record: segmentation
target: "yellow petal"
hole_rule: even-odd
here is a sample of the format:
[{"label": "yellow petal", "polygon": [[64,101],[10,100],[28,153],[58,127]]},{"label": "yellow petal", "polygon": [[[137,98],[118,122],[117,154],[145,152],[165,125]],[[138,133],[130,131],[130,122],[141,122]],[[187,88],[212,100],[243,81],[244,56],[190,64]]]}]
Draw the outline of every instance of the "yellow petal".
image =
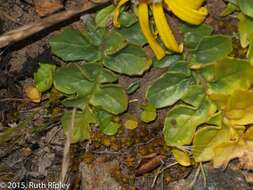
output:
[{"label": "yellow petal", "polygon": [[199,9],[205,0],[177,0],[180,1],[181,4],[185,4],[184,5],[193,9]]},{"label": "yellow petal", "polygon": [[149,22],[148,7],[147,3],[141,2],[140,1],[138,8],[138,14],[140,26],[142,31],[150,46],[159,61],[161,59],[165,56],[165,52],[164,50],[159,44],[154,37],[150,30]]},{"label": "yellow petal", "polygon": [[113,17],[113,24],[114,26],[119,28],[120,26],[119,19],[120,11],[121,7],[129,0],[120,0],[115,9]]},{"label": "yellow petal", "polygon": [[173,51],[180,53],[183,51],[183,45],[178,46],[177,42],[167,22],[167,20],[163,10],[163,7],[161,3],[154,3],[152,6],[153,12],[153,16],[155,21],[156,27],[160,36],[160,37],[164,44],[167,48],[172,50]]},{"label": "yellow petal", "polygon": [[207,8],[203,7],[202,7],[197,10],[194,9],[190,7],[188,7],[179,0],[165,0],[166,5],[167,5],[172,12],[179,18],[184,21],[190,24],[197,25],[201,24],[204,20],[208,13],[208,12]]}]

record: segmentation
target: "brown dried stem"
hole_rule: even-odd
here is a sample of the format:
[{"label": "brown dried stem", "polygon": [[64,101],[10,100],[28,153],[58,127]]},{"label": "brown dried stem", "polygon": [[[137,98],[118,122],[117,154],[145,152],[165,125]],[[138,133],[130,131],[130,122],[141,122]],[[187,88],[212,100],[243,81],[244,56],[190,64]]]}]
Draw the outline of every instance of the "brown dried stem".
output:
[{"label": "brown dried stem", "polygon": [[95,4],[87,0],[82,7],[70,10],[63,11],[52,15],[43,19],[42,20],[35,23],[32,23],[21,27],[8,32],[7,32],[0,36],[0,49],[6,46],[10,45],[14,43],[22,40],[39,32],[54,25],[73,17],[78,15],[86,11],[88,11],[95,7],[106,3],[110,1],[108,0],[103,0],[99,2],[101,3]]}]

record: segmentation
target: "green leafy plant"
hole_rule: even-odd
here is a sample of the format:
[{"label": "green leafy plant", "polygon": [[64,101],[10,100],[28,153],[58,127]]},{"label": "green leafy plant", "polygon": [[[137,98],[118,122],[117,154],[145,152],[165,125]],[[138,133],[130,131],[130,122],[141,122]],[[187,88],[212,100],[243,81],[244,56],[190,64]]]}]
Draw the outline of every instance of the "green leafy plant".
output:
[{"label": "green leafy plant", "polygon": [[[120,31],[114,30],[110,31],[104,28],[106,21],[102,20],[104,16],[110,12],[111,6],[98,13],[95,19],[96,25],[91,17],[85,18],[86,30],[82,32],[72,29],[66,29],[49,40],[53,53],[67,63],[56,69],[54,65],[42,64],[35,75],[35,81],[38,88],[41,92],[49,90],[53,84],[54,88],[62,94],[62,104],[67,108],[75,108],[79,110],[75,115],[75,119],[72,143],[82,141],[90,138],[91,125],[99,126],[102,133],[109,135],[115,135],[120,126],[119,120],[116,116],[126,111],[128,104],[128,99],[127,92],[117,83],[118,79],[117,73],[123,74],[131,76],[136,75],[141,75],[150,68],[152,61],[138,43],[131,43],[132,39],[122,35]],[[66,133],[71,119],[71,114],[67,109],[63,116],[62,121],[63,127]],[[135,31],[135,38],[141,42],[143,37]],[[133,22],[127,25],[130,30],[137,29]],[[130,94],[134,92],[134,89],[130,90]]]},{"label": "green leafy plant", "polygon": [[[174,59],[173,54],[155,64],[159,66],[168,68],[168,72],[153,82],[148,90],[146,98],[157,108],[172,106],[169,110],[165,119],[163,132],[165,141],[167,145],[174,147],[172,152],[176,160],[182,165],[187,166],[195,162],[203,162],[213,160],[215,168],[226,165],[231,159],[243,156],[249,156],[252,149],[251,140],[245,140],[245,134],[247,137],[247,125],[252,124],[250,110],[253,105],[251,96],[252,92],[250,88],[253,83],[253,79],[252,75],[253,69],[248,60],[241,60],[227,57],[232,50],[232,42],[229,37],[221,35],[211,35],[212,30],[209,26],[203,25],[197,27],[187,26],[183,26],[184,38],[185,46],[189,49],[189,53],[180,60]],[[240,148],[240,153],[235,150]],[[193,162],[189,161],[192,156]],[[167,60],[174,60],[169,62]]]},{"label": "green leafy plant", "polygon": [[[88,16],[84,18],[86,30],[82,32],[74,29],[67,29],[52,38],[50,42],[53,53],[65,62],[62,66],[57,68],[49,64],[41,64],[35,76],[36,87],[42,92],[48,91],[53,86],[61,95],[62,104],[66,108],[62,118],[62,124],[66,134],[68,132],[68,127],[71,120],[71,114],[67,108],[73,108],[77,109],[75,116],[72,143],[79,142],[90,138],[91,126],[97,126],[105,135],[115,135],[120,127],[119,116],[127,110],[128,104],[128,94],[133,94],[140,86],[140,82],[137,80],[128,86],[127,91],[118,84],[119,75],[141,76],[150,69],[152,62],[155,68],[166,70],[164,74],[155,80],[147,90],[146,95],[147,104],[139,106],[142,110],[139,118],[146,123],[153,122],[157,117],[157,109],[168,108],[168,112],[164,120],[163,132],[166,145],[170,146],[177,162],[184,166],[212,160],[215,167],[226,166],[231,159],[238,158],[243,159],[252,156],[253,142],[252,134],[253,114],[253,93],[252,89],[253,79],[253,55],[252,51],[253,35],[252,7],[247,0],[229,0],[228,6],[223,12],[223,17],[235,11],[243,10],[238,14],[239,22],[239,29],[241,46],[248,49],[247,57],[240,59],[231,57],[232,47],[232,39],[227,36],[213,33],[213,29],[209,25],[203,24],[198,26],[182,25],[181,30],[183,34],[184,48],[185,52],[181,55],[168,52],[162,60],[152,59],[147,55],[143,47],[147,42],[141,32],[136,16],[130,11],[123,11],[119,17],[122,28],[110,29],[110,23],[114,14],[115,6],[111,5],[99,11],[94,19]],[[134,114],[126,113],[123,118],[125,127],[132,130],[138,127],[138,119]]]}]

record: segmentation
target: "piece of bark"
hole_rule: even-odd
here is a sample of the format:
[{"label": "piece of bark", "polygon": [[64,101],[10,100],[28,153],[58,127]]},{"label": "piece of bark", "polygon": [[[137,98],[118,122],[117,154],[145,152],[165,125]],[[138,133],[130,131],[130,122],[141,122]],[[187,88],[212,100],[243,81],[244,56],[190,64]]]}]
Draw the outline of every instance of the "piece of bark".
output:
[{"label": "piece of bark", "polygon": [[64,6],[61,0],[33,0],[35,8],[36,11],[39,16],[42,17],[47,16],[60,10],[64,8]]}]

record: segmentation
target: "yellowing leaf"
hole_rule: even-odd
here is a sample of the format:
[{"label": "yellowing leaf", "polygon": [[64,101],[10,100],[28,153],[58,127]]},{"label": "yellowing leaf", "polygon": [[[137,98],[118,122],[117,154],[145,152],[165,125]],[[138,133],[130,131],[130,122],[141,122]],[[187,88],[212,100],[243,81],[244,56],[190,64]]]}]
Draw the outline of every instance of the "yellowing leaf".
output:
[{"label": "yellowing leaf", "polygon": [[215,148],[215,155],[213,159],[213,164],[215,168],[218,168],[222,166],[226,167],[229,161],[235,158],[242,157],[246,149],[246,148],[243,142],[241,140],[238,144],[238,142],[226,143],[220,145]]},{"label": "yellowing leaf", "polygon": [[191,144],[196,129],[200,124],[204,124],[206,122],[213,116],[217,109],[216,105],[211,102],[206,96],[202,101],[201,105],[197,108],[196,108],[189,106],[183,105],[179,105],[171,109],[167,115],[164,126],[164,133],[165,141],[167,145],[178,146],[188,145]]},{"label": "yellowing leaf", "polygon": [[31,101],[35,103],[39,103],[41,100],[41,92],[36,88],[33,86],[29,85],[24,87],[24,91],[26,95]]},{"label": "yellowing leaf", "polygon": [[124,123],[124,126],[128,129],[132,130],[138,127],[138,122],[136,118],[134,118],[136,117],[130,114],[126,114],[126,119]]},{"label": "yellowing leaf", "polygon": [[[96,119],[95,116],[89,108],[88,108],[83,112],[78,112],[75,114],[74,123],[74,127],[73,134],[71,139],[71,143],[75,143],[80,142],[86,140],[90,138],[90,124],[94,124],[96,123]],[[69,128],[71,124],[72,116],[71,112],[65,112],[61,120],[62,125],[64,130],[64,133],[67,134],[68,132],[68,128]]]},{"label": "yellowing leaf", "polygon": [[236,90],[231,96],[229,99],[224,111],[226,117],[231,125],[245,125],[252,124],[253,122],[253,91],[251,90]]},{"label": "yellowing leaf", "polygon": [[193,144],[193,156],[196,162],[201,162],[208,161],[214,158],[215,154],[215,148],[220,145],[227,142],[237,142],[240,136],[243,132],[243,129],[236,130],[226,126],[222,126],[222,128],[220,129],[212,127],[206,127],[199,129],[196,133],[194,137]]},{"label": "yellowing leaf", "polygon": [[141,120],[144,122],[148,123],[156,119],[156,115],[157,116],[155,107],[151,104],[145,104],[147,105],[143,105],[140,107],[144,110],[143,111],[141,114]]},{"label": "yellowing leaf", "polygon": [[252,85],[253,81],[253,69],[249,63],[249,62],[237,59],[227,58],[217,62],[215,65],[209,67],[213,67],[214,79],[209,84],[207,92],[210,98],[218,103],[220,107],[224,107],[228,98],[235,90],[240,89],[247,89]]},{"label": "yellowing leaf", "polygon": [[247,15],[242,14],[238,14],[239,24],[238,26],[240,37],[241,46],[244,48],[246,48],[249,44],[250,37],[253,33],[253,19],[246,16]]},{"label": "yellowing leaf", "polygon": [[183,166],[190,166],[191,164],[191,160],[189,156],[190,155],[185,152],[181,150],[174,148],[173,150],[172,148],[172,153],[178,163]]},{"label": "yellowing leaf", "polygon": [[248,128],[244,135],[244,137],[246,140],[250,140],[253,141],[253,127],[252,126]]}]

